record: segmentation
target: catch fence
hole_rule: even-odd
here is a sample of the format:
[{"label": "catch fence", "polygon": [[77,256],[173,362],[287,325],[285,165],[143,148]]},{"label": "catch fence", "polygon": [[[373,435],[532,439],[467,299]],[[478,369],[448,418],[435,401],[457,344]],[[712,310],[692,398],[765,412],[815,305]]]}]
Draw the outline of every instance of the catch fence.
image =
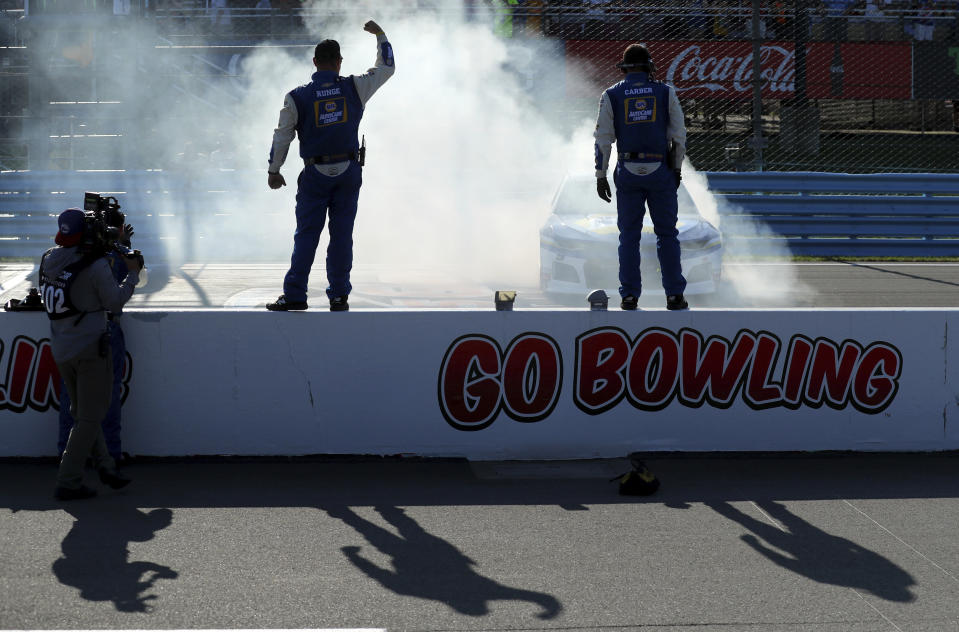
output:
[{"label": "catch fence", "polygon": [[[689,158],[705,171],[740,170],[867,172],[959,172],[959,43],[957,2],[921,0],[674,0],[395,0],[365,7],[394,16],[430,14],[487,28],[516,50],[530,46],[554,68],[565,68],[565,83],[550,107],[568,122],[594,115],[600,91],[622,76],[615,67],[627,43],[646,42],[656,63],[656,77],[676,86],[686,118]],[[170,1],[32,0],[29,14],[10,2],[0,16],[0,169],[169,168],[183,153],[144,152],[132,146],[110,155],[121,164],[102,164],[102,146],[120,143],[140,121],[135,111],[160,116],[169,109],[158,94],[148,103],[132,103],[120,93],[132,80],[148,85],[155,72],[174,79],[171,98],[192,100],[207,108],[230,111],[238,105],[228,83],[238,78],[239,61],[258,45],[305,47],[316,42],[309,26],[334,21],[350,10],[351,3],[283,0],[184,0]],[[217,151],[218,139],[198,128],[193,152],[207,156]],[[143,146],[162,136],[162,129],[136,129]],[[150,37],[126,37],[134,24]]]}]

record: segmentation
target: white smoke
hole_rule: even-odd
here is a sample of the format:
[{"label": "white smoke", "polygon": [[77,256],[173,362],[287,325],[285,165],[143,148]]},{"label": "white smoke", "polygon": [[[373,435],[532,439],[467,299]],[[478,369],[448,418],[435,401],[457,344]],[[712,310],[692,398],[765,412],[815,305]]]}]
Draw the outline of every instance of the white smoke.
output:
[{"label": "white smoke", "polygon": [[[791,253],[785,241],[759,220],[744,218],[743,211],[709,190],[707,179],[686,159],[683,169],[683,181],[702,216],[721,231],[724,238],[724,258],[723,289],[715,299],[724,305],[741,306],[785,306],[800,300],[805,303],[812,301],[816,291],[799,280],[795,265],[782,265],[790,261]],[[773,260],[777,265],[764,265]]]},{"label": "white smoke", "polygon": [[[495,15],[454,0],[386,2],[368,0],[313,1],[306,26],[315,42],[328,37],[340,41],[344,75],[362,73],[374,64],[376,39],[362,28],[371,17],[386,31],[396,53],[396,74],[369,100],[360,129],[367,141],[368,152],[354,235],[356,268],[377,267],[410,283],[414,274],[439,295],[457,280],[498,287],[535,288],[539,272],[539,230],[549,213],[550,201],[566,174],[592,171],[594,112],[572,120],[560,116],[564,94],[584,92],[563,61],[561,44],[541,38],[500,38],[491,27]],[[265,169],[272,136],[286,92],[310,80],[312,47],[264,47],[244,57],[229,82],[214,78],[183,86],[184,65],[204,66],[198,54],[168,48],[152,52],[159,66],[146,90],[169,97],[148,117],[162,142],[146,151],[163,157],[168,166],[169,194],[152,196],[150,210],[167,236],[169,261],[203,263],[211,260],[288,262],[292,247],[296,178],[302,166],[294,140],[283,173],[289,185],[276,192],[267,188]],[[749,275],[745,266],[730,267],[725,275],[746,304],[757,298],[769,301],[796,282],[794,277],[770,279],[768,274]],[[224,190],[215,208],[192,208],[190,186],[215,189],[218,176],[228,185],[233,168],[245,174],[241,192]],[[683,176],[699,207],[716,226],[725,221],[703,179],[688,165]],[[328,240],[325,230],[318,250],[312,285],[323,285],[323,257]],[[145,116],[132,118],[121,156],[131,151]],[[129,63],[121,76],[131,90],[144,90]],[[153,42],[151,32],[137,32],[131,22],[127,40]]]},{"label": "white smoke", "polygon": [[[342,74],[359,74],[372,65],[376,53],[375,38],[361,27],[372,16],[388,34],[396,55],[396,73],[368,103],[361,127],[369,148],[354,237],[356,263],[433,269],[487,284],[535,285],[538,274],[538,231],[548,214],[550,199],[567,170],[589,168],[592,144],[585,132],[570,140],[536,106],[538,94],[530,94],[513,62],[517,51],[526,51],[527,60],[536,54],[517,42],[510,46],[492,33],[485,15],[466,23],[462,6],[446,2],[439,11],[413,2],[404,10],[384,11],[380,3],[342,3],[338,6],[323,2],[327,16],[307,25],[317,38],[330,37],[339,40],[344,59]],[[265,50],[244,67],[254,78],[250,90],[267,109],[250,111],[251,120],[274,122],[283,92],[308,79],[311,68],[307,54],[298,64],[277,65]],[[550,72],[561,82],[562,67],[553,59],[539,58],[534,73]],[[268,129],[261,129],[259,137],[269,137]],[[272,75],[260,70],[274,67]]]},{"label": "white smoke", "polygon": [[[370,146],[354,236],[356,264],[421,269],[426,278],[437,279],[436,273],[492,286],[533,287],[538,275],[539,230],[549,212],[549,203],[563,177],[570,172],[589,172],[592,167],[592,116],[573,122],[556,120],[548,108],[567,91],[582,92],[566,69],[561,56],[542,52],[542,41],[498,38],[490,27],[495,15],[478,12],[468,22],[464,5],[456,2],[407,2],[403,4],[346,1],[313,3],[324,10],[306,25],[317,41],[327,37],[339,40],[344,58],[342,74],[359,74],[372,64],[375,53],[374,38],[361,29],[367,19],[375,18],[389,35],[396,54],[397,72],[369,102],[361,128]],[[242,70],[250,79],[244,133],[269,140],[283,93],[306,80],[312,70],[309,49],[298,60],[266,48],[252,56]],[[741,305],[785,302],[787,292],[802,291],[792,267],[763,268],[748,264],[752,258],[744,241],[726,240],[731,251],[746,264],[728,266],[724,275],[730,290],[725,295]],[[773,237],[770,232],[750,222],[734,222],[718,209],[722,201],[708,191],[704,178],[686,161],[686,185],[709,222],[738,236]],[[771,239],[762,239],[763,255],[788,261],[788,249],[770,247]],[[290,176],[298,170],[295,142],[285,172]],[[530,86],[557,86],[557,92],[543,95],[531,93]],[[288,257],[288,247],[277,253],[279,261]]]}]

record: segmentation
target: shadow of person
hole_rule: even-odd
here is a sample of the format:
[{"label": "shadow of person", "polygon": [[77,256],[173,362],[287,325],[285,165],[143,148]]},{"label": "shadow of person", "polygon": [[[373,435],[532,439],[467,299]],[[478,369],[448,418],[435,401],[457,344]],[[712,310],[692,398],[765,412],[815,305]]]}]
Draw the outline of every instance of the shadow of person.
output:
[{"label": "shadow of person", "polygon": [[171,509],[155,509],[145,513],[133,507],[119,506],[112,507],[91,503],[66,509],[76,520],[62,543],[62,557],[53,562],[52,571],[61,583],[79,589],[81,598],[91,601],[112,601],[117,610],[123,612],[148,612],[151,606],[148,602],[157,598],[155,594],[144,594],[152,588],[157,579],[176,579],[179,573],[163,565],[145,561],[129,561],[128,543],[150,541],[156,532],[170,526],[172,519]]},{"label": "shadow of person", "polygon": [[137,288],[134,295],[139,296],[157,294],[164,290],[170,283],[173,273],[169,264],[161,262],[162,253],[153,253],[147,252],[144,256],[149,257],[152,255],[154,259],[145,261],[147,272],[147,282],[145,286]]},{"label": "shadow of person", "polygon": [[443,602],[458,613],[471,616],[481,616],[489,613],[488,602],[496,600],[528,601],[543,608],[535,615],[541,619],[553,619],[563,608],[556,598],[548,594],[505,586],[476,572],[473,568],[477,563],[448,542],[427,532],[399,507],[377,507],[376,511],[397,530],[398,534],[365,519],[346,507],[327,509],[327,513],[352,527],[380,552],[391,557],[393,569],[382,568],[361,555],[359,546],[348,546],[341,549],[349,561],[365,574],[396,594],[405,595]]},{"label": "shadow of person", "polygon": [[718,513],[750,530],[752,534],[744,534],[741,539],[756,551],[782,567],[818,582],[864,590],[887,601],[910,602],[916,598],[908,588],[917,584],[910,574],[886,558],[847,539],[829,534],[790,512],[782,504],[771,502],[756,503],[766,513],[784,526],[785,531],[767,522],[748,515],[726,502],[706,503]]}]

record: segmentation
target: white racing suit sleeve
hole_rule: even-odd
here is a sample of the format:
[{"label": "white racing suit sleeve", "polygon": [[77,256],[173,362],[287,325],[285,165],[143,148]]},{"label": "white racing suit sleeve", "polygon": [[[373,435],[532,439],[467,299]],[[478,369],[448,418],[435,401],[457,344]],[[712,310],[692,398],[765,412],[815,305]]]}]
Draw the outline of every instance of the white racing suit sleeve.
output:
[{"label": "white racing suit sleeve", "polygon": [[297,109],[291,93],[287,93],[284,100],[284,105],[280,112],[278,125],[274,132],[268,167],[269,173],[279,173],[280,169],[286,160],[291,142],[295,137],[295,130],[298,118]]},{"label": "white racing suit sleeve", "polygon": [[363,75],[353,75],[353,81],[358,95],[364,107],[370,98],[395,72],[395,62],[391,45],[383,32],[376,36],[377,44],[377,54],[374,67],[369,69]]},{"label": "white racing suit sleeve", "polygon": [[683,113],[674,87],[669,85],[669,125],[667,131],[667,137],[674,142],[676,148],[677,166],[682,165],[683,159],[685,154],[686,140],[686,131]]},{"label": "white racing suit sleeve", "polygon": [[594,132],[595,174],[597,178],[605,178],[611,155],[612,145],[616,138],[615,133],[613,110],[608,94],[604,91],[599,102],[599,109],[596,127]]}]

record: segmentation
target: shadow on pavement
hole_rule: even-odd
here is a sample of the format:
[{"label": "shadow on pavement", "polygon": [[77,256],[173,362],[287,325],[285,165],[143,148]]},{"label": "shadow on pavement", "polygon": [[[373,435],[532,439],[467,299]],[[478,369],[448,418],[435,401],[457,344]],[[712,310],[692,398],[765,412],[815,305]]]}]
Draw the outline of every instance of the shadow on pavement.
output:
[{"label": "shadow on pavement", "polygon": [[918,583],[909,573],[886,558],[847,539],[829,534],[792,513],[779,503],[766,501],[756,503],[767,514],[783,525],[784,529],[746,514],[729,503],[707,503],[717,513],[741,525],[753,533],[741,535],[741,539],[756,551],[779,566],[817,582],[863,590],[888,601],[911,602],[917,597],[909,590]]},{"label": "shadow on pavement", "polygon": [[[118,494],[105,490],[95,499],[62,503],[51,498],[57,469],[53,462],[0,461],[0,510],[67,511],[76,520],[52,569],[61,583],[77,588],[84,600],[112,602],[119,612],[147,611],[155,597],[150,591],[157,580],[177,578],[176,570],[148,561],[130,561],[128,543],[147,541],[170,524],[177,508],[292,507],[319,508],[355,529],[369,544],[392,561],[393,569],[378,567],[358,546],[343,547],[342,552],[354,566],[391,591],[447,604],[452,610],[470,616],[482,616],[493,600],[520,600],[539,606],[538,617],[551,620],[564,609],[552,595],[505,586],[476,572],[476,563],[446,541],[427,532],[398,507],[433,506],[554,506],[580,512],[610,504],[654,505],[681,510],[701,502],[750,531],[741,539],[771,562],[815,581],[859,589],[891,602],[912,602],[915,579],[889,560],[846,539],[830,535],[787,511],[779,502],[798,500],[959,498],[959,460],[952,454],[856,454],[824,456],[730,456],[648,455],[645,462],[663,483],[658,493],[648,497],[621,497],[607,475],[581,474],[585,471],[625,470],[626,459],[604,461],[594,470],[564,470],[562,462],[528,464],[519,470],[474,467],[465,460],[335,457],[278,460],[137,460],[125,468],[135,483]],[[742,513],[729,503],[752,500],[782,525],[782,529]],[[374,507],[389,527],[380,526],[355,513],[357,507]],[[148,512],[138,507],[163,507]]]},{"label": "shadow on pavement", "polygon": [[397,594],[442,602],[460,614],[477,617],[489,614],[488,602],[499,600],[527,601],[543,608],[536,616],[541,619],[553,619],[563,610],[560,602],[550,594],[505,586],[476,572],[476,562],[445,540],[427,532],[400,508],[393,506],[379,506],[375,509],[398,533],[382,527],[362,517],[346,506],[325,508],[331,517],[341,520],[359,533],[377,550],[391,558],[392,569],[381,567],[361,555],[361,546],[344,546],[341,551],[355,567],[387,589]]},{"label": "shadow on pavement", "polygon": [[955,287],[959,287],[959,283],[934,278],[922,275],[909,273],[876,266],[865,263],[846,260],[839,258],[833,258],[837,263],[843,263],[856,268],[867,269],[885,274],[897,276],[915,280],[925,281]]},{"label": "shadow on pavement", "polygon": [[177,579],[178,573],[168,567],[148,561],[130,561],[128,543],[150,541],[157,532],[169,526],[172,521],[172,510],[163,508],[144,512],[131,505],[127,498],[118,498],[103,502],[75,502],[62,507],[76,520],[62,543],[62,556],[53,563],[52,571],[61,583],[79,589],[81,598],[90,601],[110,601],[119,612],[149,612],[156,595],[148,593],[158,579]]},{"label": "shadow on pavement", "polygon": [[[379,457],[323,457],[259,459],[135,459],[124,468],[135,482],[119,496],[105,489],[99,498],[79,502],[97,505],[112,498],[127,498],[141,507],[295,507],[370,506],[551,505],[580,509],[596,504],[651,503],[680,508],[696,502],[823,500],[838,499],[959,498],[959,459],[951,453],[911,454],[840,454],[828,456],[797,456],[658,455],[652,452],[643,459],[663,485],[655,495],[647,497],[619,496],[609,476],[629,469],[626,459],[597,460],[604,465],[590,470],[563,470],[563,462],[527,462],[520,475],[478,476],[466,459],[434,459]],[[10,483],[0,486],[0,509],[41,511],[64,509],[73,505],[55,501],[52,496],[56,472],[55,462],[0,460],[0,479]]]}]

